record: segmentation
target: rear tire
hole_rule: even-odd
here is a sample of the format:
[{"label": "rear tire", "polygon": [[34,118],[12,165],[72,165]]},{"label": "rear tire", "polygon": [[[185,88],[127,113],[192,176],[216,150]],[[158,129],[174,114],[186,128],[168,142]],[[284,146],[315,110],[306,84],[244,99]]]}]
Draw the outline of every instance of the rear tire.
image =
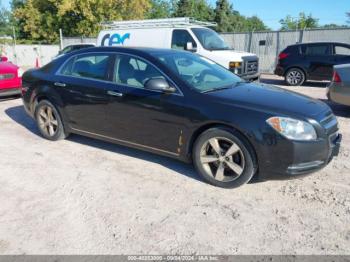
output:
[{"label": "rear tire", "polygon": [[303,70],[302,70],[298,68],[292,68],[288,70],[285,76],[285,82],[290,86],[299,86],[303,85],[306,80],[306,76]]},{"label": "rear tire", "polygon": [[38,128],[43,137],[49,140],[54,141],[61,140],[66,138],[68,134],[65,132],[62,120],[58,111],[52,103],[47,100],[43,100],[35,107],[35,114],[34,114]]},{"label": "rear tire", "polygon": [[199,136],[196,141],[193,148],[193,162],[196,169],[200,176],[207,182],[215,186],[226,188],[235,188],[243,185],[249,182],[257,171],[257,162],[253,151],[251,147],[244,137],[237,132],[224,128],[213,128],[206,131]]}]

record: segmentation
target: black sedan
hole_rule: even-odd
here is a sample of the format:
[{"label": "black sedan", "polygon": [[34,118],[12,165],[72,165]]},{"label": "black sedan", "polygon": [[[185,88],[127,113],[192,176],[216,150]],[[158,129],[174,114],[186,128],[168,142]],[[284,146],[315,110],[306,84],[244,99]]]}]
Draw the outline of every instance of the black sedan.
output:
[{"label": "black sedan", "polygon": [[104,140],[148,151],[193,163],[199,174],[208,182],[214,185],[224,187],[237,187],[250,181],[255,174],[261,179],[277,179],[293,177],[310,173],[325,167],[338,152],[341,137],[338,133],[337,120],[328,106],[320,101],[275,87],[244,82],[238,77],[222,67],[207,59],[187,52],[161,49],[101,47],[78,51],[55,60],[42,68],[26,72],[23,77],[23,99],[26,110],[36,121],[41,134],[47,139],[56,140],[66,138],[70,133],[74,133]]}]

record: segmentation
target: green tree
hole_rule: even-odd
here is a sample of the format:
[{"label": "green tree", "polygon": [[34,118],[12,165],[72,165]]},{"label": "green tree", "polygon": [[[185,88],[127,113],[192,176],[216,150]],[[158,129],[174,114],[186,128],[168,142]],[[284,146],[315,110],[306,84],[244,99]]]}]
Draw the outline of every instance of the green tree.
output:
[{"label": "green tree", "polygon": [[262,31],[269,30],[269,29],[260,18],[255,15],[255,16],[250,17],[246,18],[245,27],[246,30],[249,31]]},{"label": "green tree", "polygon": [[150,4],[151,4],[151,6],[148,12],[147,17],[147,18],[151,19],[160,18],[168,18],[172,16],[173,15],[172,10],[172,3],[168,1],[164,0],[152,0]]},{"label": "green tree", "polygon": [[347,12],[346,15],[347,16],[349,20],[348,19],[347,23],[350,23],[350,12]]},{"label": "green tree", "polygon": [[280,20],[281,26],[281,30],[291,30],[309,28],[317,28],[319,19],[313,17],[311,14],[307,15],[305,13],[301,12],[297,18],[294,18],[289,15],[285,17],[286,18]]},{"label": "green tree", "polygon": [[12,36],[11,16],[11,12],[3,7],[1,1],[1,0],[0,1],[0,36]]},{"label": "green tree", "polygon": [[22,21],[22,30],[27,36],[33,40],[41,41],[50,43],[57,42],[59,36],[58,31],[61,27],[65,36],[96,36],[100,28],[100,23],[106,21],[118,20],[143,19],[150,6],[149,0],[135,0],[131,1],[125,0],[56,0],[26,0],[24,4],[14,9],[14,15],[17,21]]},{"label": "green tree", "polygon": [[206,0],[179,0],[175,5],[175,9],[174,16],[177,17],[190,17],[194,18],[198,20],[207,21],[211,21],[213,18],[213,11],[212,9],[209,5]]},{"label": "green tree", "polygon": [[220,32],[226,32],[231,31],[235,27],[231,24],[239,21],[238,20],[237,17],[234,17],[233,9],[232,7],[227,0],[219,0],[216,2],[215,15],[215,21],[217,24],[217,30]]}]

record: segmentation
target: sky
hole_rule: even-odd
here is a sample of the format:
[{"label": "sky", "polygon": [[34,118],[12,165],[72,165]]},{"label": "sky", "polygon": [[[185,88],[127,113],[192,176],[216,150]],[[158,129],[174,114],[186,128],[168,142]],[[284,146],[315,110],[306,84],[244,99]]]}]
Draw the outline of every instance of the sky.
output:
[{"label": "sky", "polygon": [[[314,17],[319,18],[319,22],[321,25],[333,23],[342,25],[346,24],[347,19],[344,12],[350,12],[350,0],[231,0],[235,10],[239,11],[242,15],[249,16],[256,15],[262,19],[267,26],[274,30],[276,30],[280,28],[279,20],[283,18],[287,15],[291,15],[293,17],[297,17],[300,12],[304,12],[307,14],[311,13]],[[3,6],[8,8],[10,0],[0,0]],[[213,5],[215,5],[216,0],[208,0]]]}]

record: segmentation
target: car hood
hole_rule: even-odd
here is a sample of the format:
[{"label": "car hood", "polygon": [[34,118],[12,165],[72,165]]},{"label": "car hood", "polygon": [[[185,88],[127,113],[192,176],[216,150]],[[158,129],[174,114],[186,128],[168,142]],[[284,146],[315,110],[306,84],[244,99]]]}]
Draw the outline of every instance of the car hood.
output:
[{"label": "car hood", "polygon": [[0,72],[1,74],[6,73],[16,73],[19,67],[9,62],[0,62]]},{"label": "car hood", "polygon": [[227,103],[235,105],[281,115],[288,115],[296,117],[312,118],[330,109],[325,103],[307,96],[303,95],[274,86],[261,84],[247,83],[242,83],[233,88],[215,91],[205,94],[214,97],[223,103]]}]

